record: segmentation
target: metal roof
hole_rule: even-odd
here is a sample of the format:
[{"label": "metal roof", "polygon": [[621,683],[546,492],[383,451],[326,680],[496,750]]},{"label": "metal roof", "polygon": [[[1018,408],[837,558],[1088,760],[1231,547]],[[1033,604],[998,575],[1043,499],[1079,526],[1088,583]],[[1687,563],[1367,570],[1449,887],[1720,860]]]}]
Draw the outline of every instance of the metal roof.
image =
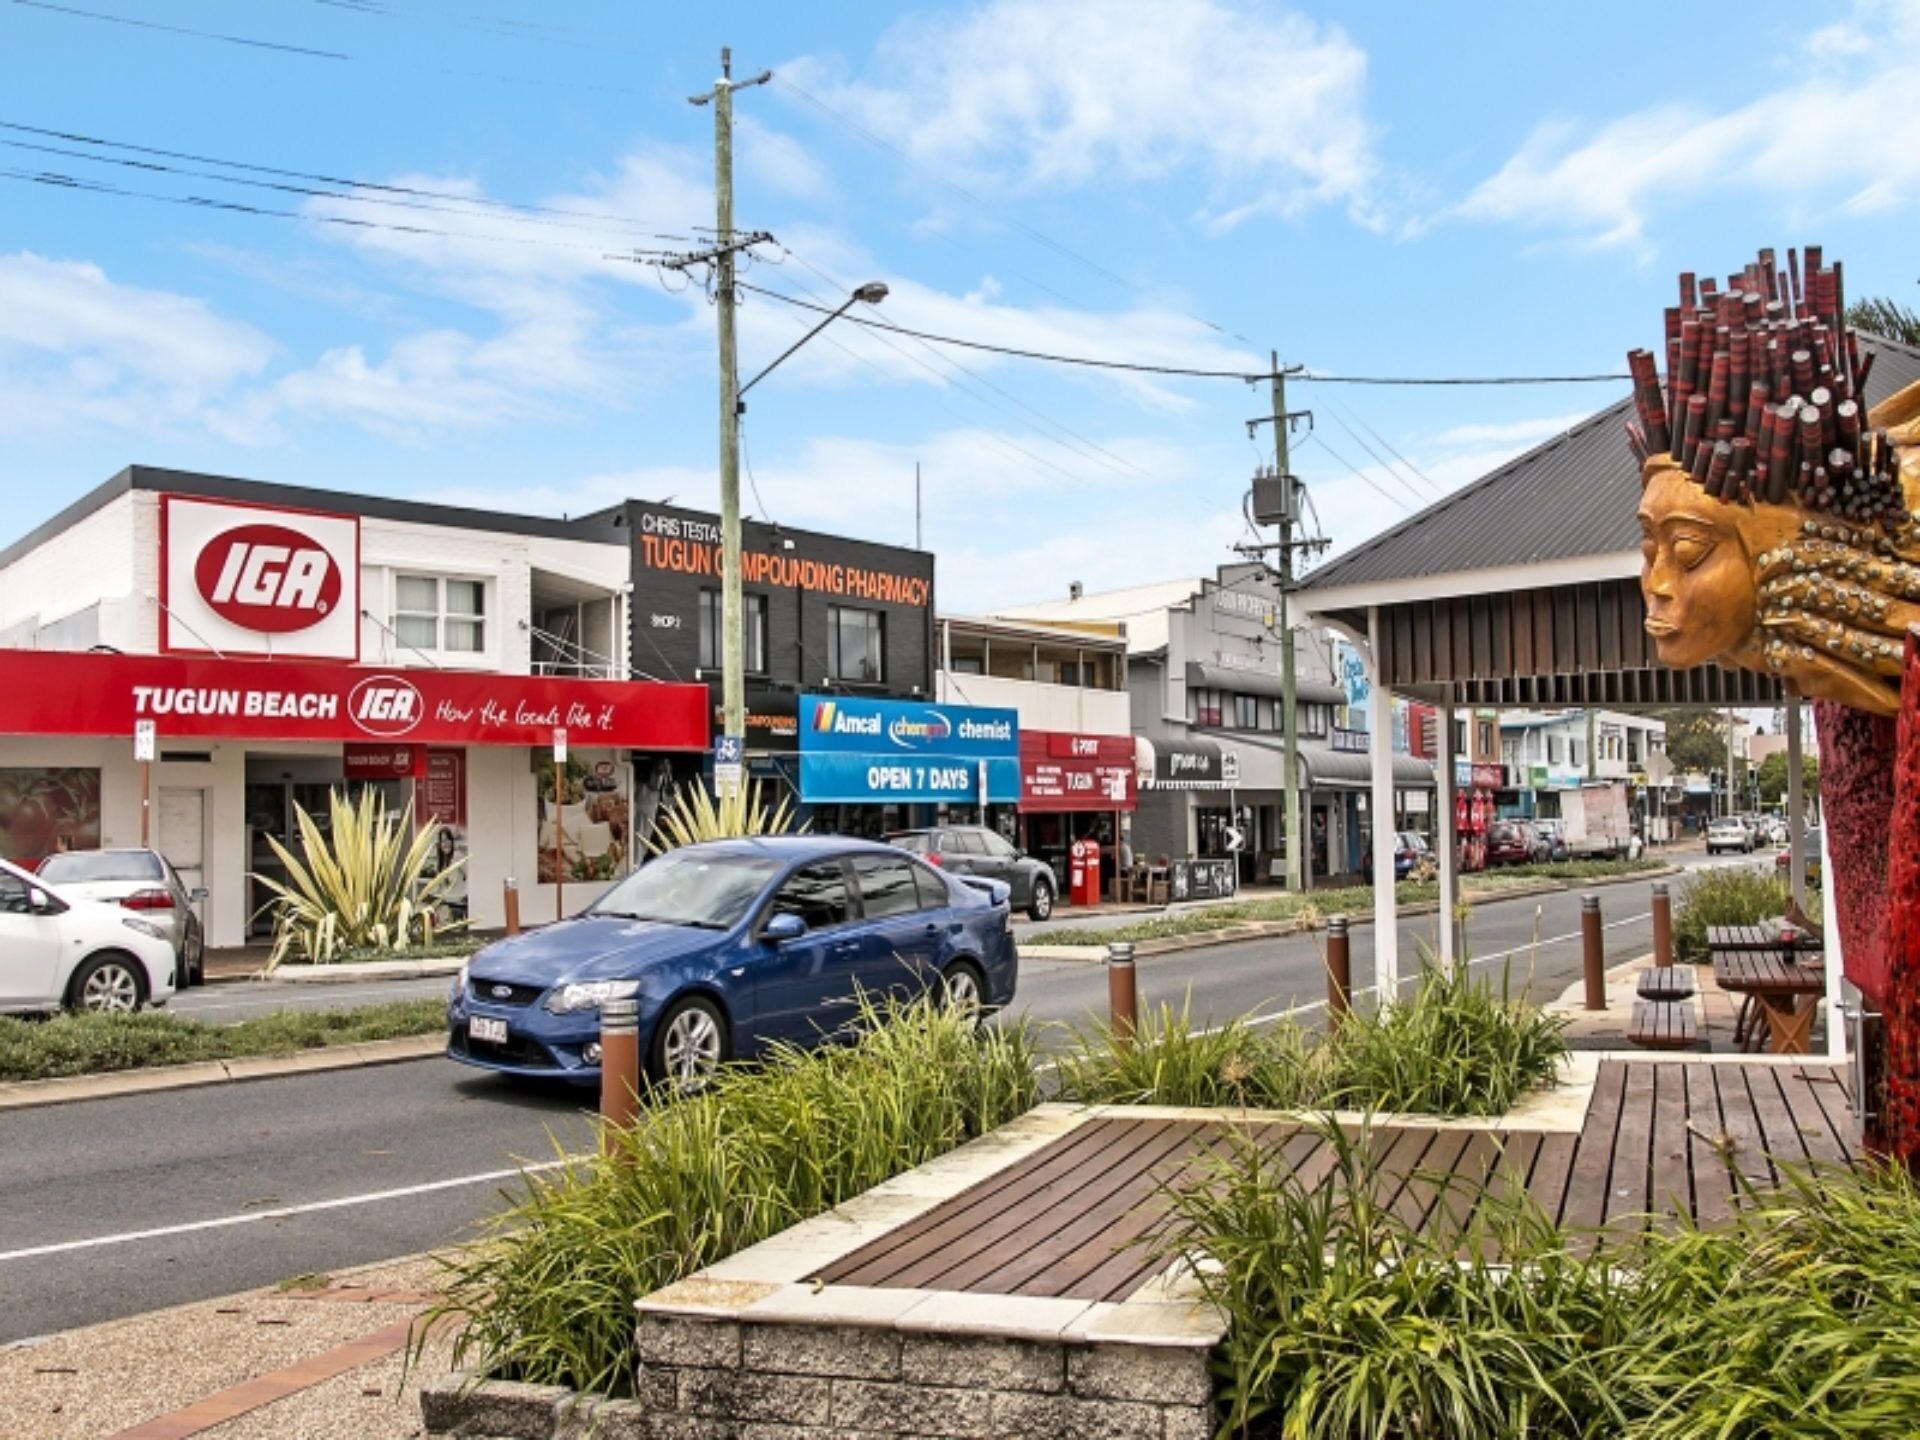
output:
[{"label": "metal roof", "polygon": [[[1628,396],[1306,576],[1295,589],[1310,591],[1635,551],[1641,542],[1637,520],[1639,472],[1626,443],[1623,423],[1633,415]],[[1861,346],[1876,356],[1865,395],[1871,407],[1920,379],[1920,349],[1862,333]]]}]

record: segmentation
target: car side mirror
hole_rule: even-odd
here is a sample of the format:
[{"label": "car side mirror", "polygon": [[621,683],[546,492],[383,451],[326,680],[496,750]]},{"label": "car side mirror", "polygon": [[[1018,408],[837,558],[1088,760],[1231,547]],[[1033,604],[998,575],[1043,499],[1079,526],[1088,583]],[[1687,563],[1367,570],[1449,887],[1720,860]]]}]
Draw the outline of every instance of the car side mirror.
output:
[{"label": "car side mirror", "polygon": [[49,893],[37,887],[29,889],[28,902],[29,908],[33,913],[40,914],[48,913],[53,907],[53,903]]},{"label": "car side mirror", "polygon": [[763,936],[768,943],[778,945],[798,939],[806,933],[807,925],[799,916],[789,913],[782,913],[771,918],[764,927]]}]

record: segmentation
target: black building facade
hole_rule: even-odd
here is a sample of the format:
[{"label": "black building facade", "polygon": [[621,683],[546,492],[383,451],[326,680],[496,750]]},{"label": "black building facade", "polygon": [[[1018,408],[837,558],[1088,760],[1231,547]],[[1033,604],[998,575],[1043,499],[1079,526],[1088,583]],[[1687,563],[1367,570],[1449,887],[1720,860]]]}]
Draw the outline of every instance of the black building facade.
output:
[{"label": "black building facade", "polygon": [[[934,557],[927,552],[750,521],[742,525],[742,565],[746,667],[747,748],[750,754],[787,754],[797,750],[796,700],[801,691],[931,700],[935,690]],[[635,674],[707,682],[714,696],[716,736],[721,688],[720,525],[717,515],[629,500],[623,512],[632,547],[631,662]]]}]

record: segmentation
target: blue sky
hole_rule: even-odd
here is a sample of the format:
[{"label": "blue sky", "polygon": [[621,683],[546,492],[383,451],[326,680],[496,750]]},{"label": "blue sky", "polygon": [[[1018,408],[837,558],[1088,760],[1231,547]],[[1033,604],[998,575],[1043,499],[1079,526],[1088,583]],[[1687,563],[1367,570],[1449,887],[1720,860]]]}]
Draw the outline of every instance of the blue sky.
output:
[{"label": "blue sky", "polygon": [[[930,5],[537,6],[488,0],[0,0],[0,122],[423,191],[428,210],[264,190],[0,145],[0,171],[51,172],[126,189],[298,210],[309,219],[268,218],[0,179],[0,485],[10,537],[131,462],[530,511],[576,512],[628,495],[716,503],[713,314],[701,290],[672,294],[654,270],[601,257],[712,225],[710,113],[685,98],[710,87],[725,43],[741,76],[772,66],[777,83],[740,94],[737,222],[775,234],[749,282],[827,301],[869,278],[888,283],[887,320],[1006,344],[1176,365],[1242,369],[1269,351],[1331,374],[1462,375],[1614,372],[1628,347],[1654,344],[1678,268],[1727,273],[1761,247],[1820,242],[1846,263],[1849,292],[1920,300],[1920,2],[1287,7],[1243,0],[1008,0]],[[1245,437],[1267,396],[1243,383],[1103,375],[881,339],[841,324],[754,391],[747,423],[751,510],[796,525],[910,542],[918,460],[943,609],[969,610],[1210,569],[1246,537],[1239,498],[1272,441]],[[1295,383],[1290,404],[1315,410],[1317,436],[1294,453],[1335,547],[1346,547],[1621,394],[1615,386],[1406,389]],[[745,375],[797,338],[809,317],[753,294],[741,317]],[[426,236],[328,224],[321,215],[430,227]],[[125,156],[11,128],[0,139]]]}]

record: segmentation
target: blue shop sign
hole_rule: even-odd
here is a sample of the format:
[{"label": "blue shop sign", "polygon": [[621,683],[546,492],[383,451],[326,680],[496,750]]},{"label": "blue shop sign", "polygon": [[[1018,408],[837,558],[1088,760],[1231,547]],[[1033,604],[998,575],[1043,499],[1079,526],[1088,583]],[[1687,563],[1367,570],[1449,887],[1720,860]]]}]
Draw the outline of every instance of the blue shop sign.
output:
[{"label": "blue shop sign", "polygon": [[858,803],[873,802],[978,804],[984,782],[988,803],[1017,803],[1020,795],[1017,711],[858,698],[802,695],[799,702],[801,796],[806,803]]}]

